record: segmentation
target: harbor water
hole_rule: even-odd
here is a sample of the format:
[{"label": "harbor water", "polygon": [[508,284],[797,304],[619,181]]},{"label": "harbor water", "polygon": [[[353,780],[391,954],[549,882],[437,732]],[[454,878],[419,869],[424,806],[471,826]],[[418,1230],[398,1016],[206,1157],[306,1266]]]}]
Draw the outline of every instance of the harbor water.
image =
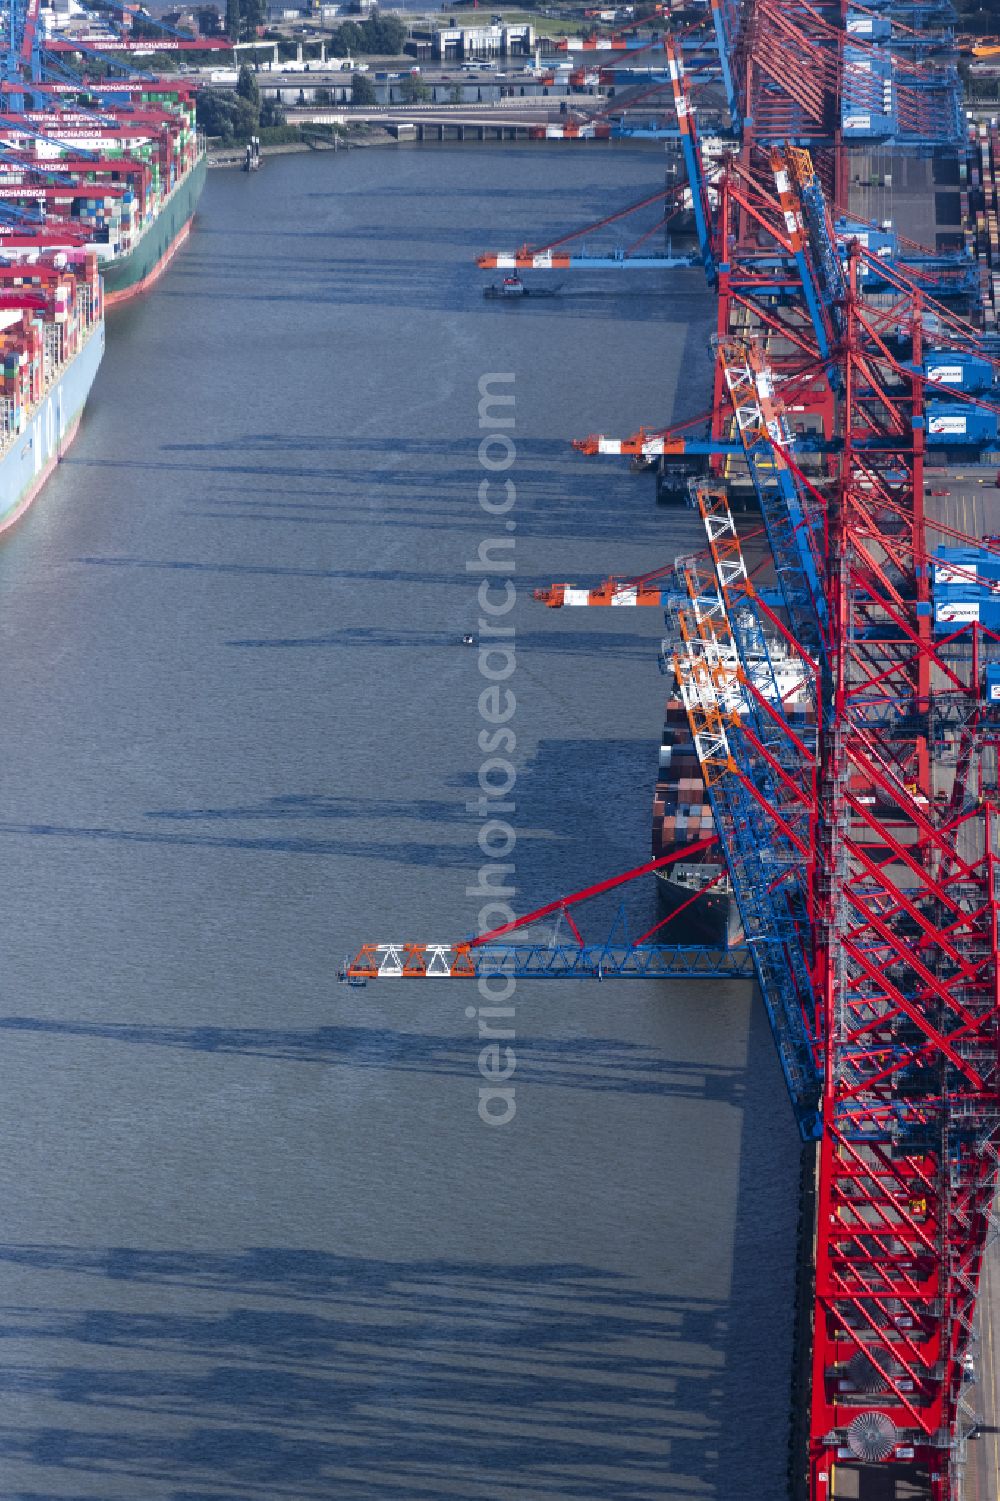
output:
[{"label": "harbor water", "polygon": [[[511,864],[518,912],[646,860],[664,692],[656,610],[545,610],[531,589],[549,581],[636,575],[700,544],[690,512],[656,511],[651,478],[573,452],[568,440],[694,416],[708,405],[712,301],[696,273],[569,273],[557,298],[509,306],[484,300],[476,252],[544,241],[639,197],[663,181],[655,150],[555,144],[383,148],[269,161],[260,174],[210,173],[193,237],[152,294],[108,316],[108,350],[71,455],[0,549],[0,847],[4,869],[0,1493],[11,1501],[724,1501],[784,1494],[795,1245],[798,1143],[761,1009],[743,983],[519,982],[501,1054],[517,1113],[496,1125],[479,1116],[485,1084],[472,981],[376,982],[356,989],[337,982],[343,959],[367,940],[452,941],[475,931],[484,897],[475,893]],[[516,600],[502,619],[509,651],[486,660],[462,636],[480,636],[480,584],[488,602]],[[502,833],[487,833],[480,785],[512,782]],[[627,895],[634,933],[656,919],[652,877]],[[512,733],[498,744],[480,698],[494,684]],[[614,909],[580,918],[588,935],[607,931]],[[487,407],[480,426],[480,384],[515,401]]]}]

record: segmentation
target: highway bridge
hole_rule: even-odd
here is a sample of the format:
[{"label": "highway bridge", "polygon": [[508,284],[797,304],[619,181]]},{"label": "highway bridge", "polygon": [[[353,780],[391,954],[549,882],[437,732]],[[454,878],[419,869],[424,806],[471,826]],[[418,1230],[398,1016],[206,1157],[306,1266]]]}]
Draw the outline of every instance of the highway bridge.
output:
[{"label": "highway bridge", "polygon": [[533,130],[566,125],[571,117],[560,110],[560,104],[581,103],[569,95],[534,102],[518,98],[505,98],[490,104],[423,104],[391,106],[304,106],[285,110],[289,123],[297,125],[378,125],[402,139],[527,139]]}]

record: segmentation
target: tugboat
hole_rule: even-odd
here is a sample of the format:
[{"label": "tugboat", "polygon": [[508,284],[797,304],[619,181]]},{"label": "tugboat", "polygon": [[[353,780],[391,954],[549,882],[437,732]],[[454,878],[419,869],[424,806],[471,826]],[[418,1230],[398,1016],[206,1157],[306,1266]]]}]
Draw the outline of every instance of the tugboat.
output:
[{"label": "tugboat", "polygon": [[486,299],[518,299],[530,297],[539,298],[552,298],[559,292],[559,286],[551,288],[528,288],[517,274],[504,277],[500,284],[493,283],[484,288],[483,294]]}]

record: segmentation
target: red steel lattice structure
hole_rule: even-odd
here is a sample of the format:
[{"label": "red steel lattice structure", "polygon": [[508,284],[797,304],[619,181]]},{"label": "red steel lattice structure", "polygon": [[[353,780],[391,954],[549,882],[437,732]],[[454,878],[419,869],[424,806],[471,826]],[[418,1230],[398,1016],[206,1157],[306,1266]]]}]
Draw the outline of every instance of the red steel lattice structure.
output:
[{"label": "red steel lattice structure", "polygon": [[[916,1466],[941,1500],[957,1497],[962,1445],[962,1389],[969,1372],[974,1308],[996,1186],[1000,1095],[998,1048],[996,718],[984,703],[984,667],[998,658],[998,639],[975,622],[935,638],[931,594],[935,542],[958,540],[955,530],[925,516],[923,354],[929,326],[939,347],[976,348],[975,332],[926,307],[920,291],[904,285],[891,305],[875,310],[858,293],[859,246],[837,303],[839,337],[828,362],[827,421],[842,447],[834,483],[798,470],[780,391],[795,386],[794,369],[775,376],[758,352],[776,333],[767,321],[729,315],[719,365],[748,453],[767,452],[772,476],[760,504],[797,533],[804,565],[822,559],[822,578],[811,575],[821,639],[822,694],[819,819],[813,859],[813,1036],[822,1089],[809,1442],[810,1497],[827,1501],[837,1465]],[[736,321],[749,341],[737,369]],[[716,405],[716,431],[728,420]]]},{"label": "red steel lattice structure", "polygon": [[[816,853],[816,977],[823,1072],[823,1120],[817,1216],[810,1464],[812,1496],[824,1501],[837,1458],[875,1463],[913,1458],[927,1468],[935,1497],[955,1496],[959,1409],[981,1264],[995,1189],[999,1116],[995,721],[984,705],[983,668],[997,653],[996,639],[976,623],[934,638],[931,599],[933,531],[924,514],[923,308],[913,295],[875,313],[857,295],[854,257],[840,364],[843,453],[825,524],[826,593],[830,624],[822,747],[821,835]],[[911,354],[905,363],[891,351],[899,331],[905,329]]]}]

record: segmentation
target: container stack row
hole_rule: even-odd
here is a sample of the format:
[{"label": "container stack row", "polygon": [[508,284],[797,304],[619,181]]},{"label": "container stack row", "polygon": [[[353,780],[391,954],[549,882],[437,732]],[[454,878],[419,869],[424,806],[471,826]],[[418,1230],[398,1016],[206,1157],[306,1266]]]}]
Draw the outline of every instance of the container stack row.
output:
[{"label": "container stack row", "polygon": [[[0,163],[0,199],[42,217],[47,227],[65,221],[84,231],[90,243],[108,246],[108,256],[128,255],[147,227],[157,219],[169,194],[197,162],[200,148],[195,121],[193,98],[182,84],[169,90],[158,84],[145,88],[137,85],[129,90],[128,110],[108,110],[97,127],[88,116],[30,117],[39,134],[27,142],[22,131],[5,127],[0,116],[0,146],[10,151]],[[70,183],[49,182],[39,187],[39,174],[44,172],[71,179]]]},{"label": "container stack row", "polygon": [[65,255],[53,256],[32,264],[0,266],[0,448],[9,444],[26,431],[40,403],[65,366],[72,361],[103,316],[100,274],[96,254],[90,251],[72,261]]},{"label": "container stack row", "polygon": [[654,793],[652,853],[654,857],[671,854],[680,846],[710,837],[715,831],[714,819],[692,739],[685,709],[679,698],[667,701],[658,779]]},{"label": "container stack row", "polygon": [[974,253],[979,265],[984,321],[987,327],[996,328],[1000,319],[1000,203],[998,199],[998,180],[1000,176],[1000,128],[995,124],[981,123],[971,127],[969,156],[970,226],[966,231],[966,245]]},{"label": "container stack row", "polygon": [[934,623],[936,632],[944,634],[976,621],[990,631],[1000,631],[1000,557],[986,549],[972,546],[942,547],[936,549],[932,573]]}]

